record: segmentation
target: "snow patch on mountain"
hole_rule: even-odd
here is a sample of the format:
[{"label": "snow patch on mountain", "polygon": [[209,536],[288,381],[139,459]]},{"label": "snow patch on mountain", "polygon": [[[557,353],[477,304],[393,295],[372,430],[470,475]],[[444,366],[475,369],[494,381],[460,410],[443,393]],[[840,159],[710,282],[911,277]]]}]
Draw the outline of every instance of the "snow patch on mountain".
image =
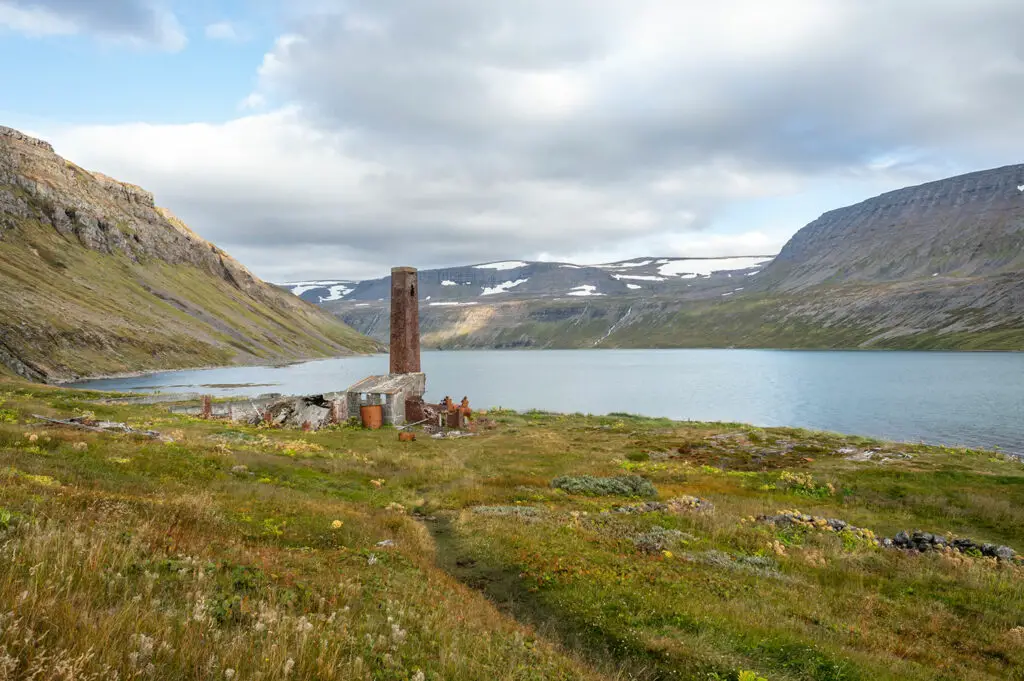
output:
[{"label": "snow patch on mountain", "polygon": [[624,275],[614,274],[610,275],[617,280],[624,280],[622,279],[635,280],[652,281],[659,282],[666,281],[666,278],[652,275]]},{"label": "snow patch on mountain", "polygon": [[320,281],[294,282],[281,284],[290,290],[293,295],[299,296],[308,291],[320,288],[327,288],[331,286],[342,284],[352,284],[352,282],[341,282],[338,280],[324,280]]},{"label": "snow patch on mountain", "polygon": [[602,296],[606,294],[597,292],[597,286],[584,284],[576,287],[568,292],[567,295],[574,296]]},{"label": "snow patch on mountain", "polygon": [[643,261],[608,263],[595,265],[595,267],[610,269],[622,269],[639,267],[643,267],[652,264],[654,260],[641,260]]},{"label": "snow patch on mountain", "polygon": [[344,284],[336,284],[329,287],[329,295],[319,297],[319,302],[329,302],[343,299],[345,295],[346,295],[355,289]]},{"label": "snow patch on mountain", "polygon": [[766,264],[774,259],[770,257],[754,257],[717,258],[713,259],[688,259],[676,260],[659,266],[659,273],[665,276],[674,276],[687,274],[707,276],[715,272],[744,269]]},{"label": "snow patch on mountain", "polygon": [[507,281],[492,287],[484,287],[482,293],[479,295],[493,295],[508,292],[508,290],[527,282],[529,279],[519,279],[515,281]]},{"label": "snow patch on mountain", "polygon": [[474,268],[479,269],[492,269],[501,271],[508,270],[517,269],[528,266],[528,263],[521,261],[502,261],[504,262],[489,263],[487,264],[475,265]]}]

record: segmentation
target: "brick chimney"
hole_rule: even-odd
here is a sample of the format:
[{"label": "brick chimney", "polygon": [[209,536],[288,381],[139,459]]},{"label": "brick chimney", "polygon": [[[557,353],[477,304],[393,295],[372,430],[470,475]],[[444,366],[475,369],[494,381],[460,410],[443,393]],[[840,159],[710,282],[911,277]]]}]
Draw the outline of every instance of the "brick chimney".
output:
[{"label": "brick chimney", "polygon": [[418,303],[418,276],[416,268],[406,267],[397,267],[392,269],[391,278],[390,364],[390,374],[417,373],[421,372]]}]

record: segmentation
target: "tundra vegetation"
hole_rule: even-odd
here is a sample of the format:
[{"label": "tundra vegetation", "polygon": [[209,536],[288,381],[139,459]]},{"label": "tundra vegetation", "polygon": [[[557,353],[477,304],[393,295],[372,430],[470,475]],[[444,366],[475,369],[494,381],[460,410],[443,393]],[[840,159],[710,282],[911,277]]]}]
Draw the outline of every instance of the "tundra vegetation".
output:
[{"label": "tundra vegetation", "polygon": [[[1001,453],[890,443],[798,430],[661,420],[622,415],[600,417],[491,410],[477,437],[400,443],[393,428],[370,432],[347,426],[314,433],[247,427],[177,416],[158,408],[113,403],[99,394],[0,381],[0,679],[290,679],[476,680],[481,679],[684,679],[725,680],[1024,679],[1024,569],[1017,557],[955,550],[949,542],[926,551],[886,546],[880,539],[916,530],[1024,551],[1024,466]],[[61,417],[87,414],[166,434],[172,442],[38,424],[32,414]]]}]

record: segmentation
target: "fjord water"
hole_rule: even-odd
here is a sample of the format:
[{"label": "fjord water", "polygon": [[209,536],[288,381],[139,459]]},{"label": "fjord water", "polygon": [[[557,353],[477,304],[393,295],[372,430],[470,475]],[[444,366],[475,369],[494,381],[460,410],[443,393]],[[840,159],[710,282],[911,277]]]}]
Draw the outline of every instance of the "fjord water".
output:
[{"label": "fjord water", "polygon": [[[694,420],[743,422],[763,426],[795,426],[906,441],[1003,449],[1024,453],[1024,353],[956,353],[920,352],[731,350],[703,350],[584,350],[423,352],[422,362],[428,377],[428,399],[469,396],[475,408],[496,407],[602,414],[620,412]],[[367,375],[388,372],[387,355],[314,361],[277,367],[241,367],[171,372],[131,378],[86,381],[77,386],[105,390],[132,391],[201,392],[217,395],[310,394],[341,390]]]}]

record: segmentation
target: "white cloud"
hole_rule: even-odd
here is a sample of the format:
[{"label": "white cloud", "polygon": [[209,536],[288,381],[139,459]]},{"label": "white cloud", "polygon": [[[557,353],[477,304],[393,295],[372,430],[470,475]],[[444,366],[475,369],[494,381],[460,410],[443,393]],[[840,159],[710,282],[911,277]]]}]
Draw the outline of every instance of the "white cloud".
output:
[{"label": "white cloud", "polygon": [[182,50],[188,42],[185,32],[173,13],[154,4],[148,0],[118,0],[114,2],[92,2],[81,0],[0,0],[0,26],[30,37],[87,34],[94,35],[102,41],[138,47],[153,47],[172,52]]},{"label": "white cloud", "polygon": [[253,92],[246,96],[239,104],[239,108],[243,110],[254,110],[263,108],[266,104],[266,100],[265,96],[258,92]]},{"label": "white cloud", "polygon": [[70,35],[78,32],[78,27],[72,22],[42,7],[21,7],[0,3],[0,26],[31,37],[36,37],[52,35]]},{"label": "white cloud", "polygon": [[219,22],[210,24],[205,27],[205,36],[209,39],[213,40],[236,41],[241,40],[241,36],[234,25],[230,22],[226,21]]},{"label": "white cloud", "polygon": [[61,153],[78,162],[144,186],[202,233],[272,280],[383,276],[395,262],[432,266],[537,257],[572,262],[606,262],[641,256],[735,256],[776,253],[795,230],[815,217],[826,193],[830,208],[917,180],[1019,159],[1024,152],[1024,118],[1007,114],[1024,106],[1024,74],[1016,50],[1024,6],[1012,0],[985,0],[972,4],[935,0],[925,14],[908,5],[870,0],[778,0],[726,0],[710,5],[657,0],[529,0],[500,4],[463,0],[410,3],[403,0],[352,0],[338,4],[306,0],[258,66],[256,89],[239,104],[245,115],[220,124],[91,126],[44,131]]}]

